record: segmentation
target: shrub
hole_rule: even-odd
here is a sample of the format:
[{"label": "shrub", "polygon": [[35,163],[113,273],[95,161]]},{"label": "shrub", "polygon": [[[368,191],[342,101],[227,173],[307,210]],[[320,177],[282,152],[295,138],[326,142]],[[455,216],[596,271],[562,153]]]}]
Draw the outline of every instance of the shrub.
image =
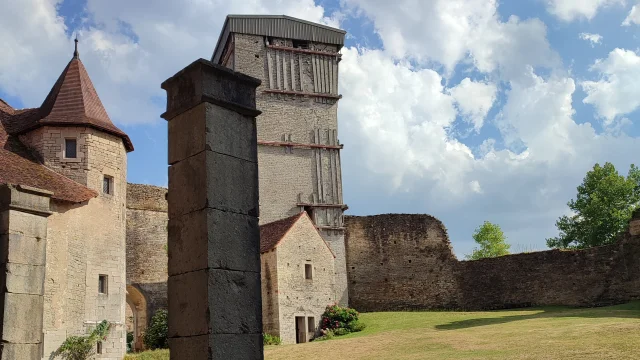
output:
[{"label": "shrub", "polygon": [[346,328],[338,328],[332,331],[335,336],[341,336],[346,335],[351,332],[350,331],[350,330]]},{"label": "shrub", "polygon": [[152,318],[148,328],[143,337],[143,341],[146,347],[151,350],[158,349],[168,349],[168,312],[163,309],[160,310],[156,311]]},{"label": "shrub", "polygon": [[266,345],[281,345],[281,339],[277,336],[276,336],[269,334],[263,333],[263,344]]},{"label": "shrub", "polygon": [[133,332],[127,332],[127,352],[131,352],[133,350],[133,346],[134,334]]},{"label": "shrub", "polygon": [[323,335],[319,337],[314,338],[313,341],[320,341],[329,340],[333,339],[335,335],[333,330],[329,329],[324,329],[320,331]]},{"label": "shrub", "polygon": [[111,324],[105,320],[96,326],[96,327],[88,336],[71,336],[66,339],[56,351],[54,357],[60,356],[62,359],[69,360],[87,360],[92,358],[96,351],[96,344],[98,341],[105,340],[110,330]]},{"label": "shrub", "polygon": [[321,321],[321,329],[327,329],[348,328],[352,322],[358,321],[359,317],[359,313],[354,309],[346,307],[341,307],[337,305],[337,304],[326,306],[325,312],[322,314]]},{"label": "shrub", "polygon": [[365,327],[366,329],[366,325],[362,322],[359,319],[348,324],[348,327],[347,327],[350,332],[358,332],[364,330]]}]

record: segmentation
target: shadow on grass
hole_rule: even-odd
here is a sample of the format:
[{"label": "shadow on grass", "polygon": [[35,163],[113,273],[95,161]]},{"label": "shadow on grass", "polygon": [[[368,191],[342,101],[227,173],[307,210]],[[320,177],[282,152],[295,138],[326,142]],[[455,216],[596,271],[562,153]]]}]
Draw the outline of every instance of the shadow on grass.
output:
[{"label": "shadow on grass", "polygon": [[542,312],[531,314],[468,319],[434,326],[439,330],[454,330],[481,326],[501,324],[517,321],[534,319],[549,318],[573,318],[577,317],[586,318],[635,318],[640,319],[640,301],[636,301],[625,304],[600,308],[580,308],[558,307],[515,309],[497,311],[501,313],[506,313],[518,311],[529,311],[542,310]]}]

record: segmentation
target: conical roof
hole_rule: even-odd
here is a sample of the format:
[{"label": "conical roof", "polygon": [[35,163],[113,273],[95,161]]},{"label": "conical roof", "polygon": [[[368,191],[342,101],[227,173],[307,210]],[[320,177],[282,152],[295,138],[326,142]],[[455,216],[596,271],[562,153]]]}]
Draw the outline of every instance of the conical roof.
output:
[{"label": "conical roof", "polygon": [[89,126],[122,138],[127,151],[133,151],[133,145],[127,134],[114,125],[110,119],[95,89],[89,76],[76,51],[72,59],[65,68],[39,109],[14,124],[13,133],[23,133],[42,126]]}]

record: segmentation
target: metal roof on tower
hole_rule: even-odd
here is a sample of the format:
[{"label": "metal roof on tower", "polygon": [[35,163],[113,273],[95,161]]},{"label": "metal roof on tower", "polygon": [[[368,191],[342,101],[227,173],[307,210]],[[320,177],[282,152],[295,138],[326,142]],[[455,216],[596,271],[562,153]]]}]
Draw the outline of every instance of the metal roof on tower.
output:
[{"label": "metal roof on tower", "polygon": [[231,33],[240,33],[244,34],[268,36],[280,38],[311,41],[315,42],[338,45],[338,48],[343,47],[346,31],[284,15],[228,15],[221,31],[216,47],[212,56],[212,62],[217,63],[221,56],[225,45]]}]

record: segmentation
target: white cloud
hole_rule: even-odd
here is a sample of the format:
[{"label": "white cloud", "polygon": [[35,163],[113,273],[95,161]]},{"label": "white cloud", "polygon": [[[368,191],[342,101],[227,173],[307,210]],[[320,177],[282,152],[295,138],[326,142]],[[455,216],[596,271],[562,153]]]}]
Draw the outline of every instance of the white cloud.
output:
[{"label": "white cloud", "polygon": [[586,33],[585,34],[584,32],[579,34],[579,38],[590,42],[592,47],[595,47],[596,44],[601,44],[602,38],[602,36],[598,34]]},{"label": "white cloud", "polygon": [[504,77],[509,78],[522,75],[525,65],[552,67],[559,65],[560,61],[558,56],[550,47],[546,38],[546,27],[540,20],[534,19],[522,21],[516,17],[512,17],[505,23],[499,19],[496,0],[427,0],[418,2],[410,0],[400,0],[392,2],[381,0],[344,0],[356,12],[372,19],[376,30],[383,42],[385,50],[396,58],[409,58],[427,66],[434,63],[442,65],[450,74],[458,63],[463,62],[474,65],[482,72],[491,72],[499,69]]},{"label": "white cloud", "polygon": [[572,21],[578,19],[585,19],[590,20],[594,18],[599,10],[616,5],[626,5],[626,0],[547,0],[547,8],[549,12],[564,21]]},{"label": "white cloud", "polygon": [[636,25],[640,24],[640,6],[636,5],[633,5],[628,15],[625,19],[622,24],[622,26],[629,26],[632,24],[636,24]]},{"label": "white cloud", "polygon": [[486,82],[474,82],[470,78],[466,78],[448,92],[452,95],[461,114],[465,120],[473,125],[475,131],[478,132],[483,127],[484,120],[496,99],[497,87],[495,84]]},{"label": "white cloud", "polygon": [[[80,55],[111,118],[119,124],[129,124],[156,121],[163,111],[164,93],[159,86],[161,82],[197,58],[210,59],[225,17],[228,13],[284,14],[336,26],[337,18],[326,18],[322,7],[309,0],[255,0],[244,2],[193,1],[171,1],[157,0],[141,2],[118,0],[110,1],[88,0],[86,7],[88,17],[77,30],[80,34]],[[3,4],[0,14],[0,41],[3,45],[3,53],[0,57],[0,89],[23,100],[27,107],[39,106],[72,55],[73,43],[62,19],[55,9],[61,0],[9,0],[12,4]]]},{"label": "white cloud", "polygon": [[627,114],[637,109],[640,105],[640,87],[637,86],[640,82],[640,56],[634,51],[617,48],[610,52],[607,58],[603,59],[598,59],[591,67],[591,71],[596,72],[600,75],[599,81],[584,81],[580,84],[587,95],[583,102],[594,106],[599,116],[604,118],[605,125],[612,125],[616,116]]}]

